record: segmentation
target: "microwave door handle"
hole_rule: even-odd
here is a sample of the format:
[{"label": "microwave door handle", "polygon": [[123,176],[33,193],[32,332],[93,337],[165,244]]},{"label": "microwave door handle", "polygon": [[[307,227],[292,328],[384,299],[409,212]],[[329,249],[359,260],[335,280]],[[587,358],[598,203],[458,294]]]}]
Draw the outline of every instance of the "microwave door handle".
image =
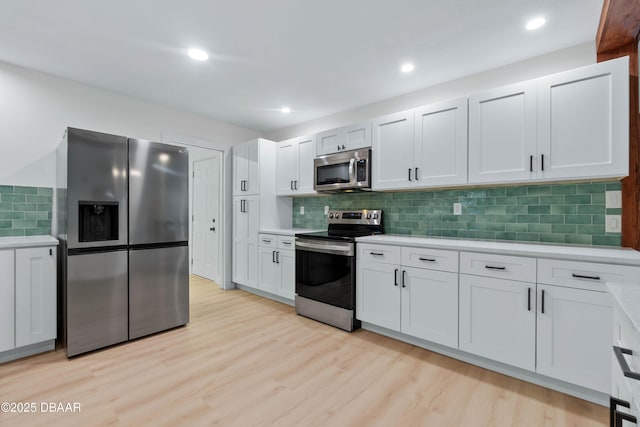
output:
[{"label": "microwave door handle", "polygon": [[356,171],[355,170],[355,164],[356,160],[353,158],[351,158],[349,164],[349,179],[350,183],[355,184]]}]

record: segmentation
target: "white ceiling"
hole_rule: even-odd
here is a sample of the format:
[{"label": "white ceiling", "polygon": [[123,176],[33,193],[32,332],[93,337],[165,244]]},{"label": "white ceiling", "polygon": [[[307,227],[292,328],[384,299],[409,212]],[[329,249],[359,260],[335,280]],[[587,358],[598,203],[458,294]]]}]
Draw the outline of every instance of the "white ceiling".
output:
[{"label": "white ceiling", "polygon": [[[345,110],[595,39],[603,0],[180,0],[118,0],[98,1],[76,0],[1,0],[0,5],[0,60],[262,131],[277,129]],[[201,64],[186,57],[186,49],[195,46],[209,51],[210,60]],[[544,14],[548,25],[531,33],[523,28],[528,19]],[[409,76],[398,72],[402,61],[413,61],[417,69]],[[283,104],[291,107],[292,113],[286,116],[278,110]]]}]

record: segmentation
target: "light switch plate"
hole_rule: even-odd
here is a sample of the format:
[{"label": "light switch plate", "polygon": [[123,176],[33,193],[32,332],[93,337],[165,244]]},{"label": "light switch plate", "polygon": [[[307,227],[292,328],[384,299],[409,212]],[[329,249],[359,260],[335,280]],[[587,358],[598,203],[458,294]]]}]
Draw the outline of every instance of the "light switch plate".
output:
[{"label": "light switch plate", "polygon": [[300,215],[304,215],[304,206],[300,206]]},{"label": "light switch plate", "polygon": [[607,191],[605,192],[606,198],[606,208],[621,208],[622,206],[621,194],[621,190],[617,190],[615,191]]},{"label": "light switch plate", "polygon": [[462,208],[461,203],[454,203],[453,206],[453,211],[454,215],[461,215],[462,213]]},{"label": "light switch plate", "polygon": [[324,206],[324,214],[325,216],[328,215],[329,211],[329,206]]},{"label": "light switch plate", "polygon": [[620,233],[621,231],[621,215],[606,215],[605,224],[605,232],[610,233]]}]

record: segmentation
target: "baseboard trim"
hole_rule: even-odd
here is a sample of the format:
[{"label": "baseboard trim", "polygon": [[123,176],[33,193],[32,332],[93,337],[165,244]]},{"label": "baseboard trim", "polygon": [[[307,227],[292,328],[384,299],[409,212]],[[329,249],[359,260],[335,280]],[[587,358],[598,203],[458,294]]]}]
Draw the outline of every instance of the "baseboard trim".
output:
[{"label": "baseboard trim", "polygon": [[50,340],[10,350],[0,353],[0,363],[3,363],[34,355],[40,353],[50,351],[55,349],[55,339]]},{"label": "baseboard trim", "polygon": [[264,291],[256,288],[250,287],[235,283],[236,288],[250,293],[263,297],[285,304],[294,307],[295,305],[294,300],[283,297],[279,295]]}]

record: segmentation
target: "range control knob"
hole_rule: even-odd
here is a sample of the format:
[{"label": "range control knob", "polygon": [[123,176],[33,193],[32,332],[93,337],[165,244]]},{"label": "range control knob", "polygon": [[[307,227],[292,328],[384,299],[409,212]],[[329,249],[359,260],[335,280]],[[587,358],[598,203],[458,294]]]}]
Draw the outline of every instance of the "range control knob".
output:
[{"label": "range control knob", "polygon": [[373,219],[378,219],[379,217],[378,213],[374,213],[373,215]]},{"label": "range control knob", "polygon": [[334,215],[331,211],[328,216],[329,218],[333,218],[334,216]]},{"label": "range control knob", "polygon": [[371,213],[367,213],[366,215],[366,219],[368,220],[371,219]]}]

